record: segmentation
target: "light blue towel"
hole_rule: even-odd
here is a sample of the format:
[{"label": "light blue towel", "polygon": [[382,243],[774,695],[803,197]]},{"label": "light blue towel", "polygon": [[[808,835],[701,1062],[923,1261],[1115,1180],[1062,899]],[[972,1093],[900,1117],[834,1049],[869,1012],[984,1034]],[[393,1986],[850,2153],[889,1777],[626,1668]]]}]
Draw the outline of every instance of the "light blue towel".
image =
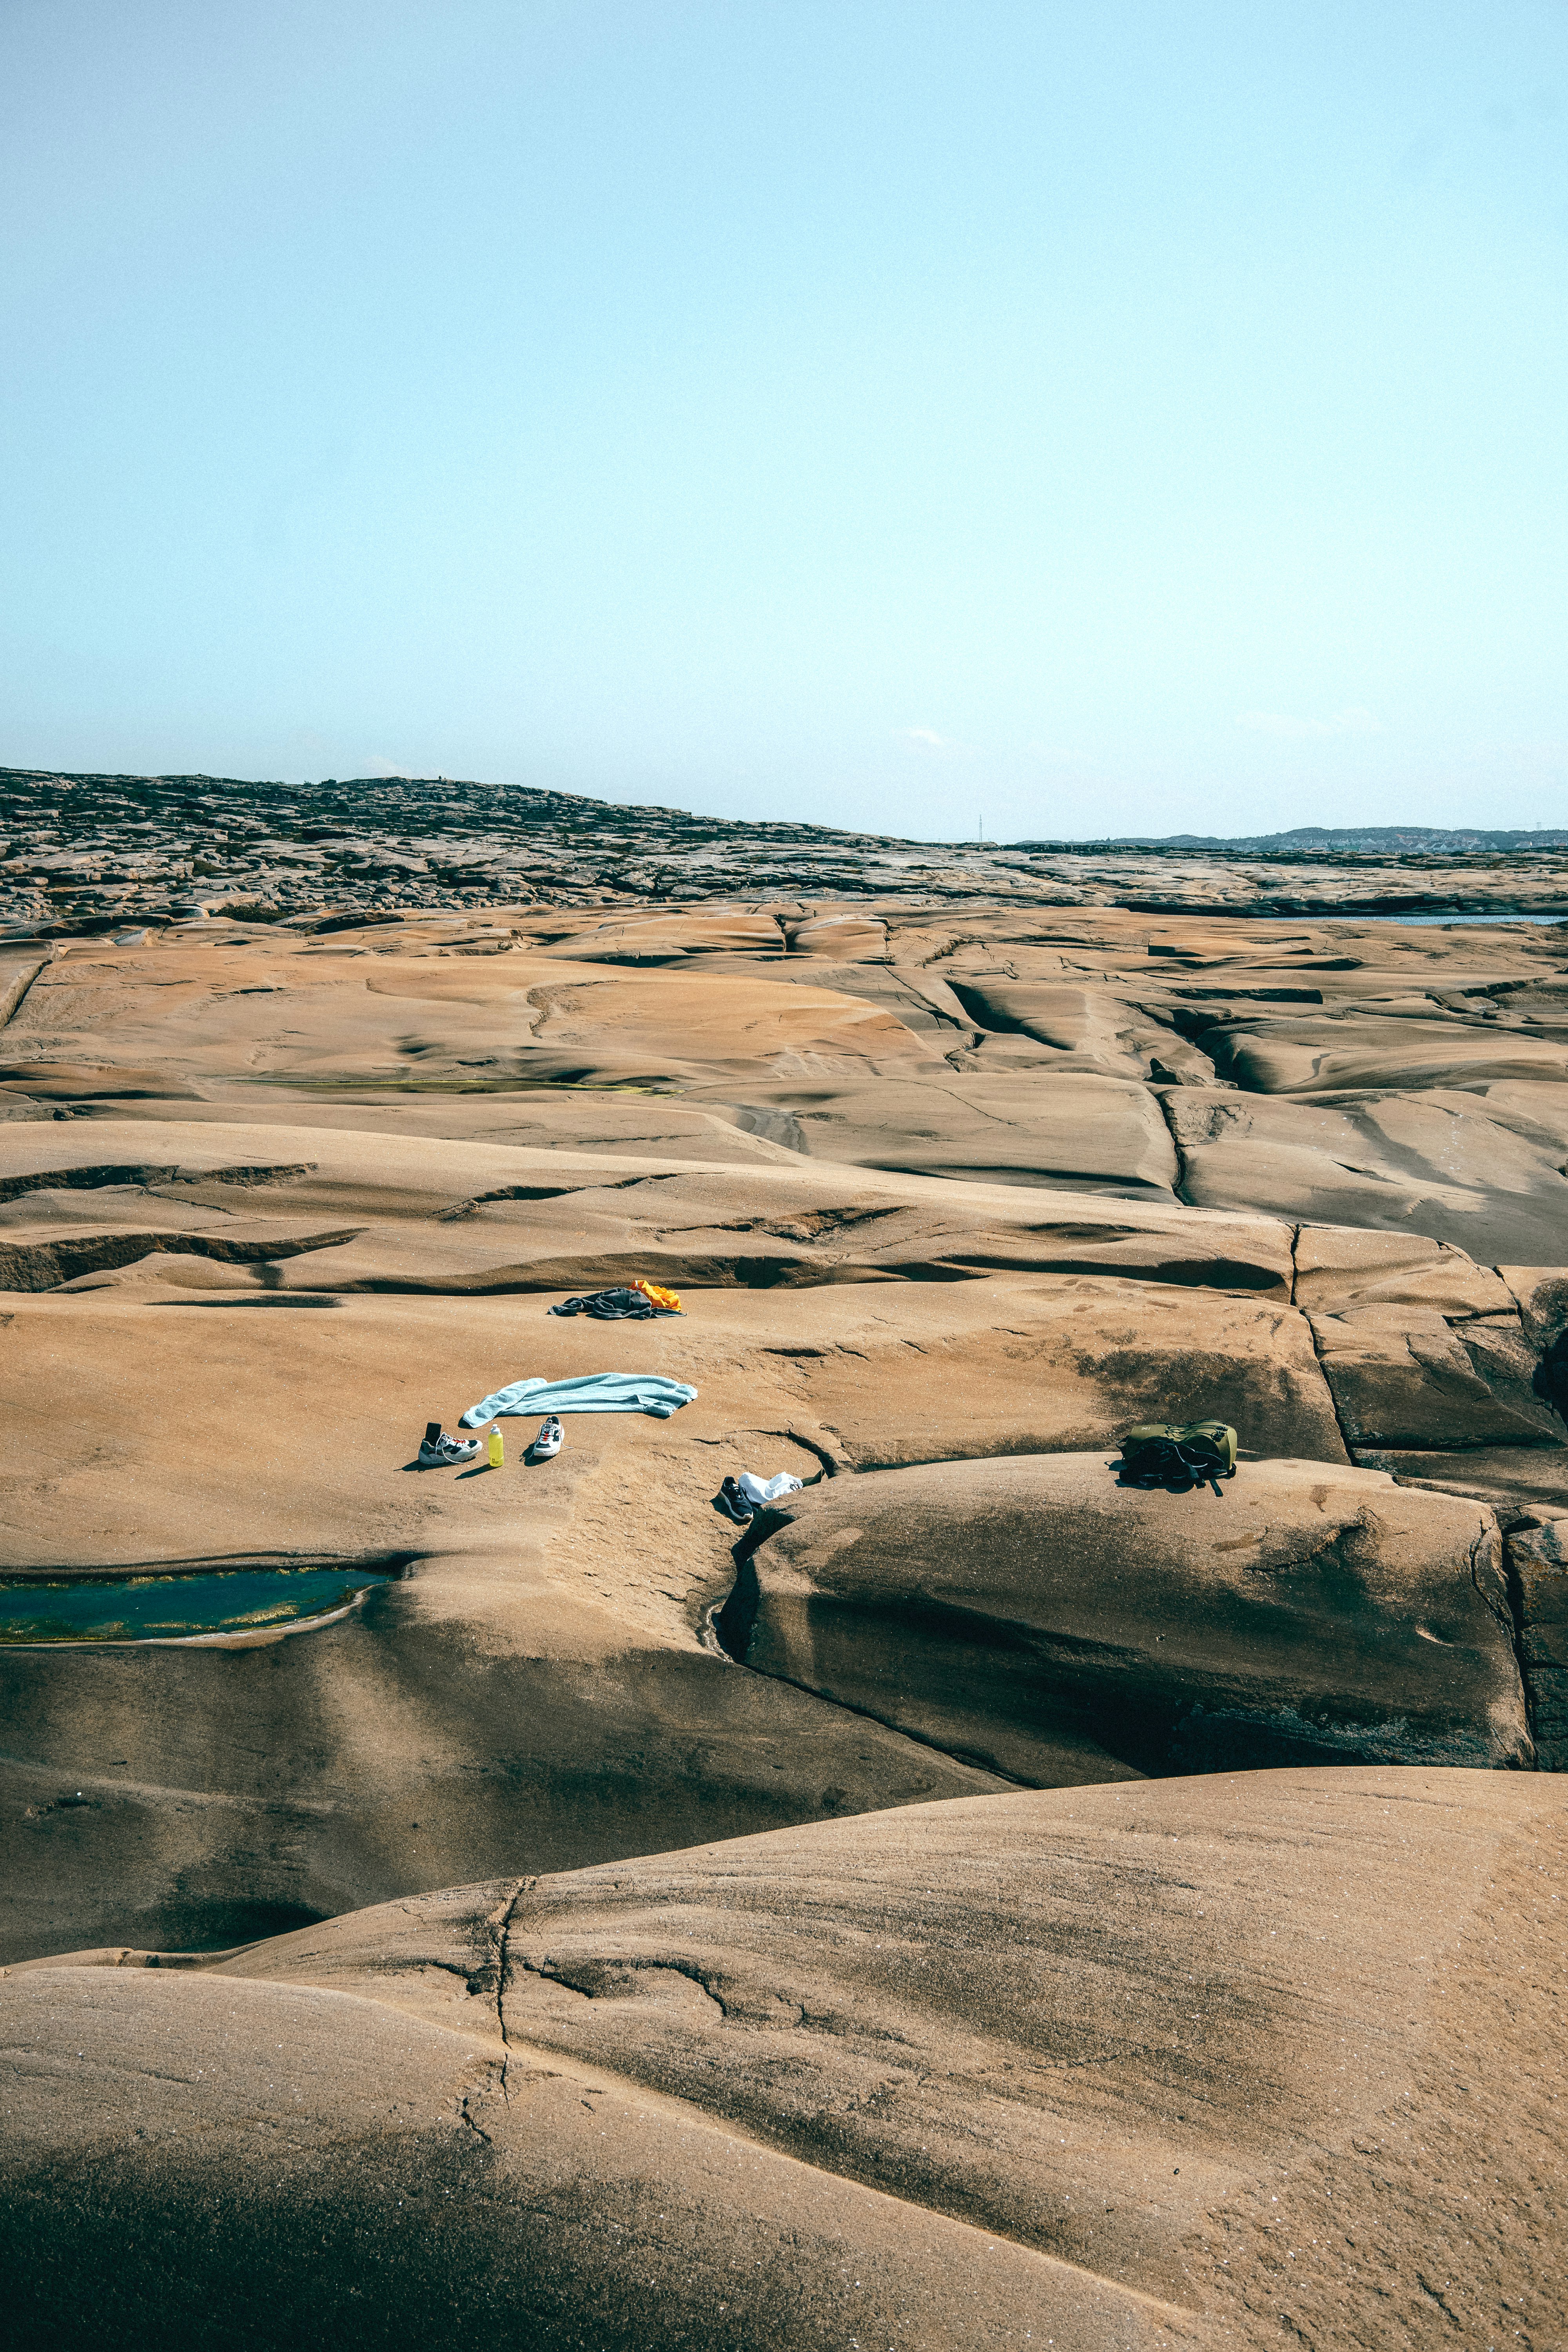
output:
[{"label": "light blue towel", "polygon": [[640,1412],[666,1419],[699,1395],[696,1388],[659,1374],[601,1374],[576,1377],[552,1382],[540,1377],[519,1381],[495,1392],[462,1414],[460,1426],[472,1428],[501,1416]]}]

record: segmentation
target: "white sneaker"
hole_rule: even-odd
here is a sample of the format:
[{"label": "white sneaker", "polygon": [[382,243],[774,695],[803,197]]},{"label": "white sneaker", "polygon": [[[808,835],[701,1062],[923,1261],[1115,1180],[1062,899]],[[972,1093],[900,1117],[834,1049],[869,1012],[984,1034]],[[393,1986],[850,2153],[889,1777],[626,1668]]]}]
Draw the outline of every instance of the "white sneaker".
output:
[{"label": "white sneaker", "polygon": [[537,1462],[552,1458],[560,1452],[563,1442],[563,1429],[560,1420],[552,1414],[544,1420],[538,1433],[527,1452],[527,1459]]},{"label": "white sneaker", "polygon": [[417,1460],[420,1468],[458,1466],[476,1461],[481,1450],[478,1439],[461,1440],[456,1439],[443,1433],[435,1443],[424,1439],[419,1445]]}]

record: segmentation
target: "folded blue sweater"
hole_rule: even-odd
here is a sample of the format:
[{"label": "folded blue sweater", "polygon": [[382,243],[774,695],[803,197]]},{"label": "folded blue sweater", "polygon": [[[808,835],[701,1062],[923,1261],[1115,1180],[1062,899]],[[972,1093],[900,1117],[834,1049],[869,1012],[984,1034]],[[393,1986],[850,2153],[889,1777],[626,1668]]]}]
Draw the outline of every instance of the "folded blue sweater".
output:
[{"label": "folded blue sweater", "polygon": [[698,1395],[696,1388],[662,1375],[602,1373],[551,1381],[540,1377],[519,1381],[495,1392],[462,1414],[460,1426],[472,1428],[501,1416],[640,1412],[666,1419]]}]

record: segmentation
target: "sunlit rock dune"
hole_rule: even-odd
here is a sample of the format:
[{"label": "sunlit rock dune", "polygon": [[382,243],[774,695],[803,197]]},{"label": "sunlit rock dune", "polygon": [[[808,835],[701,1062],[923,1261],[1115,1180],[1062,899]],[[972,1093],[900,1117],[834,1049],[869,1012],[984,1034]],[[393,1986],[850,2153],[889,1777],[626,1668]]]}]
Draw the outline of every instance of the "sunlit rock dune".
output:
[{"label": "sunlit rock dune", "polygon": [[1553,2341],[1562,2312],[1558,2105],[1567,2048],[1556,1985],[1565,1823],[1561,1780],[1471,1770],[1321,1768],[983,1797],[409,1899],[174,1971],[121,1948],[29,1964],[0,1981],[12,2088],[2,2222],[11,2316],[40,2342],[122,2341],[155,2308],[175,2346],[230,2343],[236,2281],[252,2283],[244,2341],[385,2343],[439,2324],[480,2345],[941,2345],[1120,2347],[1495,2342],[1500,2314],[1531,2344]]}]

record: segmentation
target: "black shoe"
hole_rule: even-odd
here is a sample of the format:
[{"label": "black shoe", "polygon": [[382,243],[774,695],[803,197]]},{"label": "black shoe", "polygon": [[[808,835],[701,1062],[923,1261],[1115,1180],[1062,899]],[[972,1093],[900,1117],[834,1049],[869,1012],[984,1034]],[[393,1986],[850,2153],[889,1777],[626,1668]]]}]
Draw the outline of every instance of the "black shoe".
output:
[{"label": "black shoe", "polygon": [[731,1475],[724,1479],[715,1501],[718,1507],[733,1521],[743,1526],[749,1524],[753,1515],[753,1507],[741,1490],[735,1478]]}]

